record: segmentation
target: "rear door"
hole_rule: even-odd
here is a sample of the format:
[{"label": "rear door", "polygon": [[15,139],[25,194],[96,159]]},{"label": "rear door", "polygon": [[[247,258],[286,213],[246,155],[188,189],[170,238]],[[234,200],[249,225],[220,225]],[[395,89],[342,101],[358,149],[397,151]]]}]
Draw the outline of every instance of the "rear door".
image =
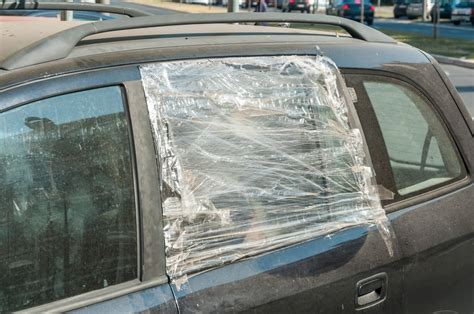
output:
[{"label": "rear door", "polygon": [[334,313],[338,312],[401,313],[402,272],[399,247],[380,204],[378,189],[373,183],[370,161],[356,115],[343,87],[343,83],[330,60],[321,57],[281,56],[277,57],[212,59],[157,63],[141,66],[141,73],[154,133],[160,167],[161,193],[167,256],[167,270],[180,312],[279,312]]},{"label": "rear door", "polygon": [[472,158],[472,137],[463,118],[435,71],[429,83],[437,88],[430,88],[428,94],[424,88],[422,79],[419,86],[404,77],[388,73],[355,73],[351,71],[345,75],[349,85],[355,89],[358,98],[356,106],[366,131],[370,147],[376,148],[379,153],[372,154],[379,184],[393,193],[393,199],[384,202],[404,255],[403,311],[409,313],[423,313],[445,311],[464,313],[474,310],[474,267],[474,213],[473,206],[474,202],[472,181],[468,174],[469,162]]}]

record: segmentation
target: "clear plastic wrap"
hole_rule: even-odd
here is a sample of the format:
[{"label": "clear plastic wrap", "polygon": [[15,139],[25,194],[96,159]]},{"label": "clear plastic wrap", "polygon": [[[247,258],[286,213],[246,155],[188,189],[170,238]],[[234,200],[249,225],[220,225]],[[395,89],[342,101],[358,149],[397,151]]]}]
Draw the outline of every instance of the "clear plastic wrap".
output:
[{"label": "clear plastic wrap", "polygon": [[386,216],[381,206],[371,167],[367,164],[361,132],[350,125],[347,103],[341,93],[335,64],[328,57],[302,56],[270,56],[272,57],[207,59],[150,64],[140,67],[161,168],[161,189],[168,275],[179,285],[189,275],[227,263],[300,242],[350,226],[365,224],[376,224],[387,239]]}]

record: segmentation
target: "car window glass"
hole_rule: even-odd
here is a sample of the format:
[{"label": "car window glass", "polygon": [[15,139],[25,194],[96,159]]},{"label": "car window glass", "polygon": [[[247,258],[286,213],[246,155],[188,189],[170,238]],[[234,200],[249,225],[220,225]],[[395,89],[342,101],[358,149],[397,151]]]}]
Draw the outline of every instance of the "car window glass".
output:
[{"label": "car window glass", "polygon": [[159,63],[141,66],[141,72],[161,167],[161,194],[167,251],[167,272],[178,286],[186,276],[244,258],[297,243],[350,226],[383,221],[385,213],[380,204],[376,187],[372,185],[372,169],[365,159],[364,141],[361,132],[349,122],[352,116],[345,98],[341,97],[337,69],[329,58],[305,56],[277,56],[273,57],[233,58]]},{"label": "car window glass", "polygon": [[123,282],[137,277],[137,247],[134,196],[128,125],[125,115],[121,89],[117,87],[109,87],[58,96],[32,103],[0,113],[0,312],[23,309]]},{"label": "car window glass", "polygon": [[445,129],[436,115],[424,99],[411,90],[401,85],[385,82],[365,81],[364,85],[377,119],[385,142],[397,189],[400,195],[406,195],[444,183],[460,176],[461,172],[461,165],[455,149]]}]

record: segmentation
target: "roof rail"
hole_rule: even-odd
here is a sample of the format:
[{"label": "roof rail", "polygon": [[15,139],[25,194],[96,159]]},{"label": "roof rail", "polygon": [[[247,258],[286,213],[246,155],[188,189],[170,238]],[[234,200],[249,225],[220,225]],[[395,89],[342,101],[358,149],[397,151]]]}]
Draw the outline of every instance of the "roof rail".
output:
[{"label": "roof rail", "polygon": [[289,22],[338,26],[344,29],[354,38],[370,42],[397,43],[394,39],[374,29],[357,22],[342,18],[317,14],[271,13],[220,13],[216,14],[173,14],[158,16],[137,17],[125,20],[110,20],[84,24],[62,31],[40,40],[18,51],[3,62],[0,68],[7,70],[11,70],[27,66],[60,59],[67,57],[77,44],[85,37],[96,34],[113,31],[143,28],[179,25],[257,22]]},{"label": "roof rail", "polygon": [[19,2],[4,2],[0,3],[0,11],[13,10],[60,10],[83,11],[87,11],[100,12],[124,15],[131,17],[149,16],[152,15],[146,12],[134,9],[105,5],[89,3],[84,3],[50,2],[30,2],[23,1]]}]

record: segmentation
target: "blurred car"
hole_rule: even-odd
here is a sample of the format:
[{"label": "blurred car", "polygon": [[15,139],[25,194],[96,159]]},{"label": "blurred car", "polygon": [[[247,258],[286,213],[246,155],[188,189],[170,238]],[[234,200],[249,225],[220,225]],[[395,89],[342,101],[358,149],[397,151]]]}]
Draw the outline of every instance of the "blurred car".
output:
[{"label": "blurred car", "polygon": [[403,17],[407,15],[407,6],[409,5],[410,1],[408,0],[396,0],[393,11],[394,18],[398,18]]},{"label": "blurred car", "polygon": [[[439,17],[442,19],[450,19],[454,5],[454,1],[450,0],[444,0],[440,2],[440,8]],[[430,12],[430,16],[432,21],[435,21],[436,17],[436,6],[433,6]]]},{"label": "blurred car", "polygon": [[[6,10],[4,11],[0,11],[0,15],[9,16],[18,16],[27,17],[25,16],[34,17],[55,18],[59,18],[61,11],[57,10],[20,10],[10,11]],[[73,11],[73,20],[80,21],[103,21],[118,18],[122,18],[123,16],[112,14],[99,12],[85,11]]]},{"label": "blurred car", "polygon": [[[409,4],[407,5],[406,12],[406,16],[410,19],[414,19],[419,18],[423,16],[423,0],[409,0]],[[440,18],[450,19],[452,13],[453,7],[455,0],[441,0],[439,6],[440,4]],[[436,0],[428,0],[428,8],[429,16],[433,22],[435,18],[435,8]]]},{"label": "blurred car", "polygon": [[456,5],[453,10],[451,16],[451,21],[452,21],[454,25],[460,25],[462,21],[463,22],[471,22],[474,26],[474,1],[470,0],[472,1],[463,1]]},{"label": "blurred car", "polygon": [[[256,7],[258,4],[258,0],[239,0],[239,6],[242,8],[248,8],[249,6],[249,2],[251,7]],[[227,6],[228,2],[228,0],[219,0],[222,2],[217,2],[217,4],[220,4],[224,6]],[[273,1],[266,1],[268,7],[273,5]]]},{"label": "blurred car", "polygon": [[[360,21],[361,13],[361,0],[331,0],[326,9],[326,15],[334,15],[346,18],[357,21]],[[375,6],[369,1],[364,1],[364,20],[368,25],[372,25],[374,18]]]},{"label": "blurred car", "polygon": [[314,0],[283,0],[281,6],[282,12],[287,12],[298,11],[310,13],[313,13],[315,4]]},{"label": "blurred car", "polygon": [[[411,0],[406,9],[406,14],[409,19],[415,19],[423,16],[423,0]],[[428,0],[428,6],[430,11],[434,4],[434,0]]]}]

